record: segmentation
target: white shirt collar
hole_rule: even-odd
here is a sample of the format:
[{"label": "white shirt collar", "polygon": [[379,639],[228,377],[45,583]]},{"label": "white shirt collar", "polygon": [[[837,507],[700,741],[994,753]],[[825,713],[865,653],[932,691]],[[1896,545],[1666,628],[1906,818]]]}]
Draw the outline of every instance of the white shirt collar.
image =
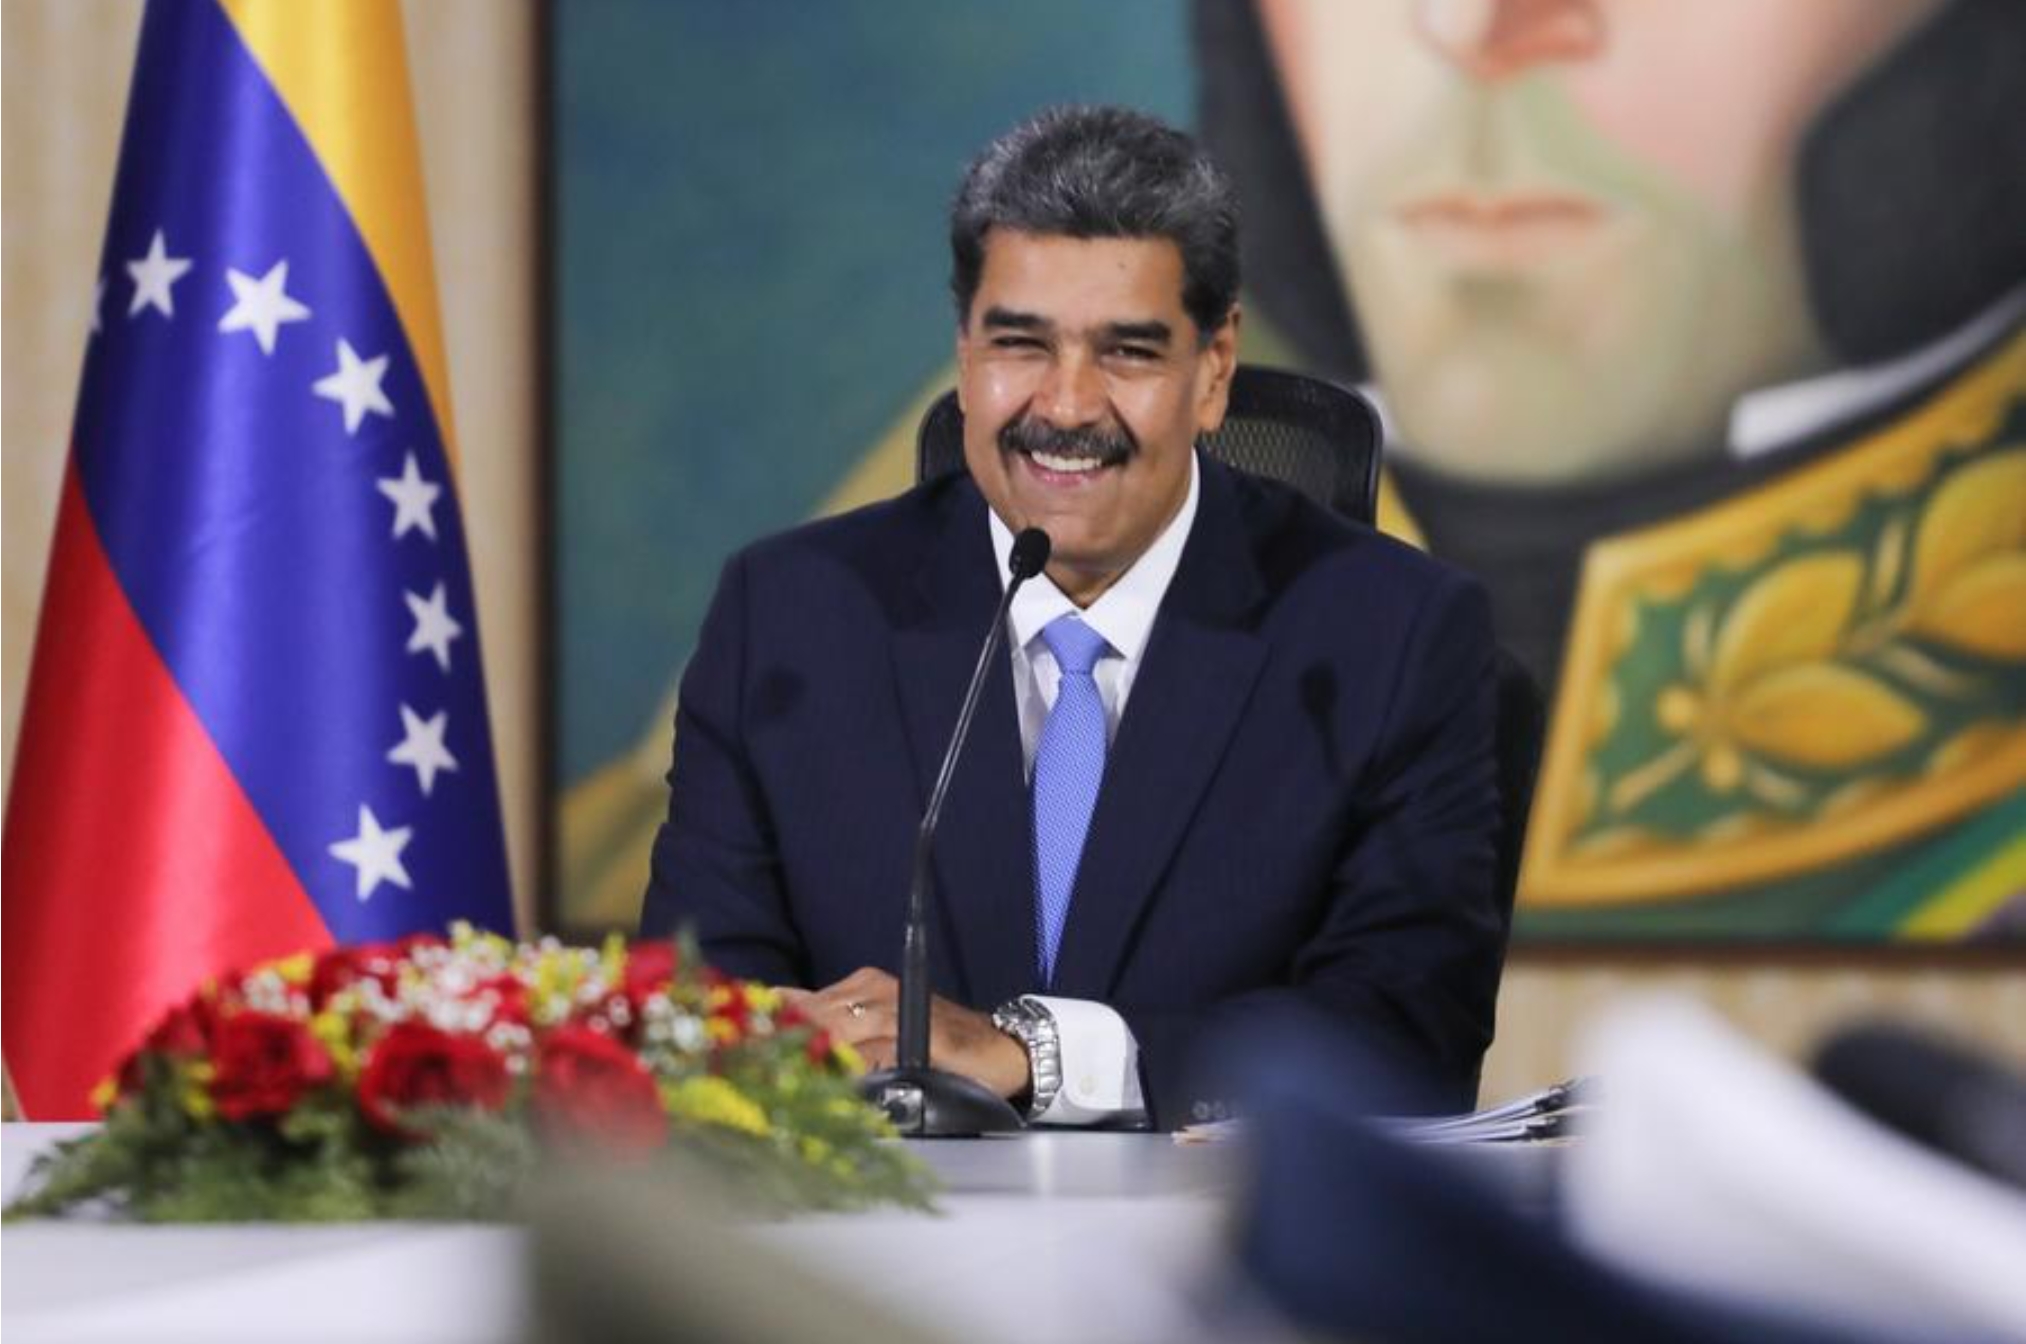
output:
[{"label": "white shirt collar", "polygon": [[[1149,639],[1157,611],[1177,569],[1197,508],[1201,478],[1195,451],[1191,451],[1189,487],[1179,511],[1137,561],[1088,608],[1080,610],[1083,619],[1128,663],[1137,663]],[[1052,619],[1079,610],[1044,572],[1025,584],[1015,598],[1008,616],[1009,634],[1016,649],[1027,646]],[[1002,586],[1010,580],[1008,568],[1013,537],[1009,527],[988,508],[992,542]]]},{"label": "white shirt collar", "polygon": [[1861,366],[1748,392],[1734,404],[1729,423],[1729,447],[1734,457],[1748,459],[1777,451],[1833,425],[1864,415],[1955,370],[1989,347],[2026,316],[2026,285],[2013,290],[1963,326],[1911,353],[1872,365]]}]

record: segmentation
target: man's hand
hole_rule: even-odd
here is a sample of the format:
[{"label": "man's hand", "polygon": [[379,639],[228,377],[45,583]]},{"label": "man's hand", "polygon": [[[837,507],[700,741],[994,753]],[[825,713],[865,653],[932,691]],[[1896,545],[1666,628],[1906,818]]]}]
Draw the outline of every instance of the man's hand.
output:
[{"label": "man's hand", "polygon": [[[898,1026],[898,980],[884,971],[867,967],[818,992],[783,987],[781,994],[836,1039],[854,1047],[873,1070],[890,1066],[895,1061]],[[1025,1048],[993,1025],[990,1016],[937,997],[931,1000],[930,1049],[932,1063],[938,1068],[969,1076],[1002,1097],[1012,1098],[1030,1087],[1029,1064]]]}]

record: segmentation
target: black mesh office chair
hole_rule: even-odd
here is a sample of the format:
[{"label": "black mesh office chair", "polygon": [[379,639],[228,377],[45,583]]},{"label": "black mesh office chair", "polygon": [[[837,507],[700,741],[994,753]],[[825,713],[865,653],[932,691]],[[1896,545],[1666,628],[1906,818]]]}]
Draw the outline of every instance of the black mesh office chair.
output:
[{"label": "black mesh office chair", "polygon": [[[1376,412],[1361,395],[1333,384],[1289,371],[1241,365],[1235,373],[1225,422],[1202,443],[1209,456],[1244,471],[1288,484],[1343,516],[1370,525],[1375,519],[1382,437]],[[1497,680],[1496,757],[1502,821],[1497,860],[1503,912],[1509,926],[1545,724],[1545,704],[1539,688],[1525,668],[1501,646],[1496,652]],[[963,416],[953,390],[940,396],[924,415],[917,436],[917,481],[963,470]]]},{"label": "black mesh office chair", "polygon": [[[1226,418],[1217,432],[1206,437],[1202,445],[1209,456],[1235,468],[1290,485],[1342,515],[1370,525],[1375,518],[1380,459],[1380,425],[1372,406],[1357,393],[1324,381],[1288,371],[1241,365],[1234,375]],[[963,469],[963,415],[953,391],[938,398],[922,419],[917,436],[917,481],[924,481]]]}]

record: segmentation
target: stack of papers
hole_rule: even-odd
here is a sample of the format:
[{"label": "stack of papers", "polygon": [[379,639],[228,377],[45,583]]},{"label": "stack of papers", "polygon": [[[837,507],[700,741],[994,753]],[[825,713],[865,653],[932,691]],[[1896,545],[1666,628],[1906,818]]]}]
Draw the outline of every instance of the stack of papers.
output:
[{"label": "stack of papers", "polygon": [[1568,1080],[1503,1104],[1464,1115],[1437,1117],[1403,1117],[1375,1119],[1376,1126],[1393,1137],[1420,1144],[1454,1144],[1538,1142],[1567,1139],[1588,1112],[1594,1110],[1598,1086],[1594,1077]]},{"label": "stack of papers", "polygon": [[[1594,1078],[1570,1079],[1497,1106],[1462,1115],[1426,1117],[1373,1117],[1372,1124],[1390,1137],[1418,1144],[1487,1144],[1565,1141],[1588,1113],[1594,1110],[1598,1085]],[[1182,1144],[1213,1143],[1239,1137],[1245,1128],[1241,1118],[1189,1126],[1175,1133],[1175,1141]]]}]

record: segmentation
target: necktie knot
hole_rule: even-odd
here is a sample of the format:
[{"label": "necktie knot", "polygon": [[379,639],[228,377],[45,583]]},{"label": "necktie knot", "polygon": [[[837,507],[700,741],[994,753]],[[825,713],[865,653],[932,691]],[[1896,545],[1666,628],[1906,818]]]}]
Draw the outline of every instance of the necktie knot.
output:
[{"label": "necktie knot", "polygon": [[1041,635],[1051,652],[1063,676],[1090,675],[1095,663],[1110,647],[1106,639],[1077,616],[1072,614],[1056,618],[1042,630]]}]

